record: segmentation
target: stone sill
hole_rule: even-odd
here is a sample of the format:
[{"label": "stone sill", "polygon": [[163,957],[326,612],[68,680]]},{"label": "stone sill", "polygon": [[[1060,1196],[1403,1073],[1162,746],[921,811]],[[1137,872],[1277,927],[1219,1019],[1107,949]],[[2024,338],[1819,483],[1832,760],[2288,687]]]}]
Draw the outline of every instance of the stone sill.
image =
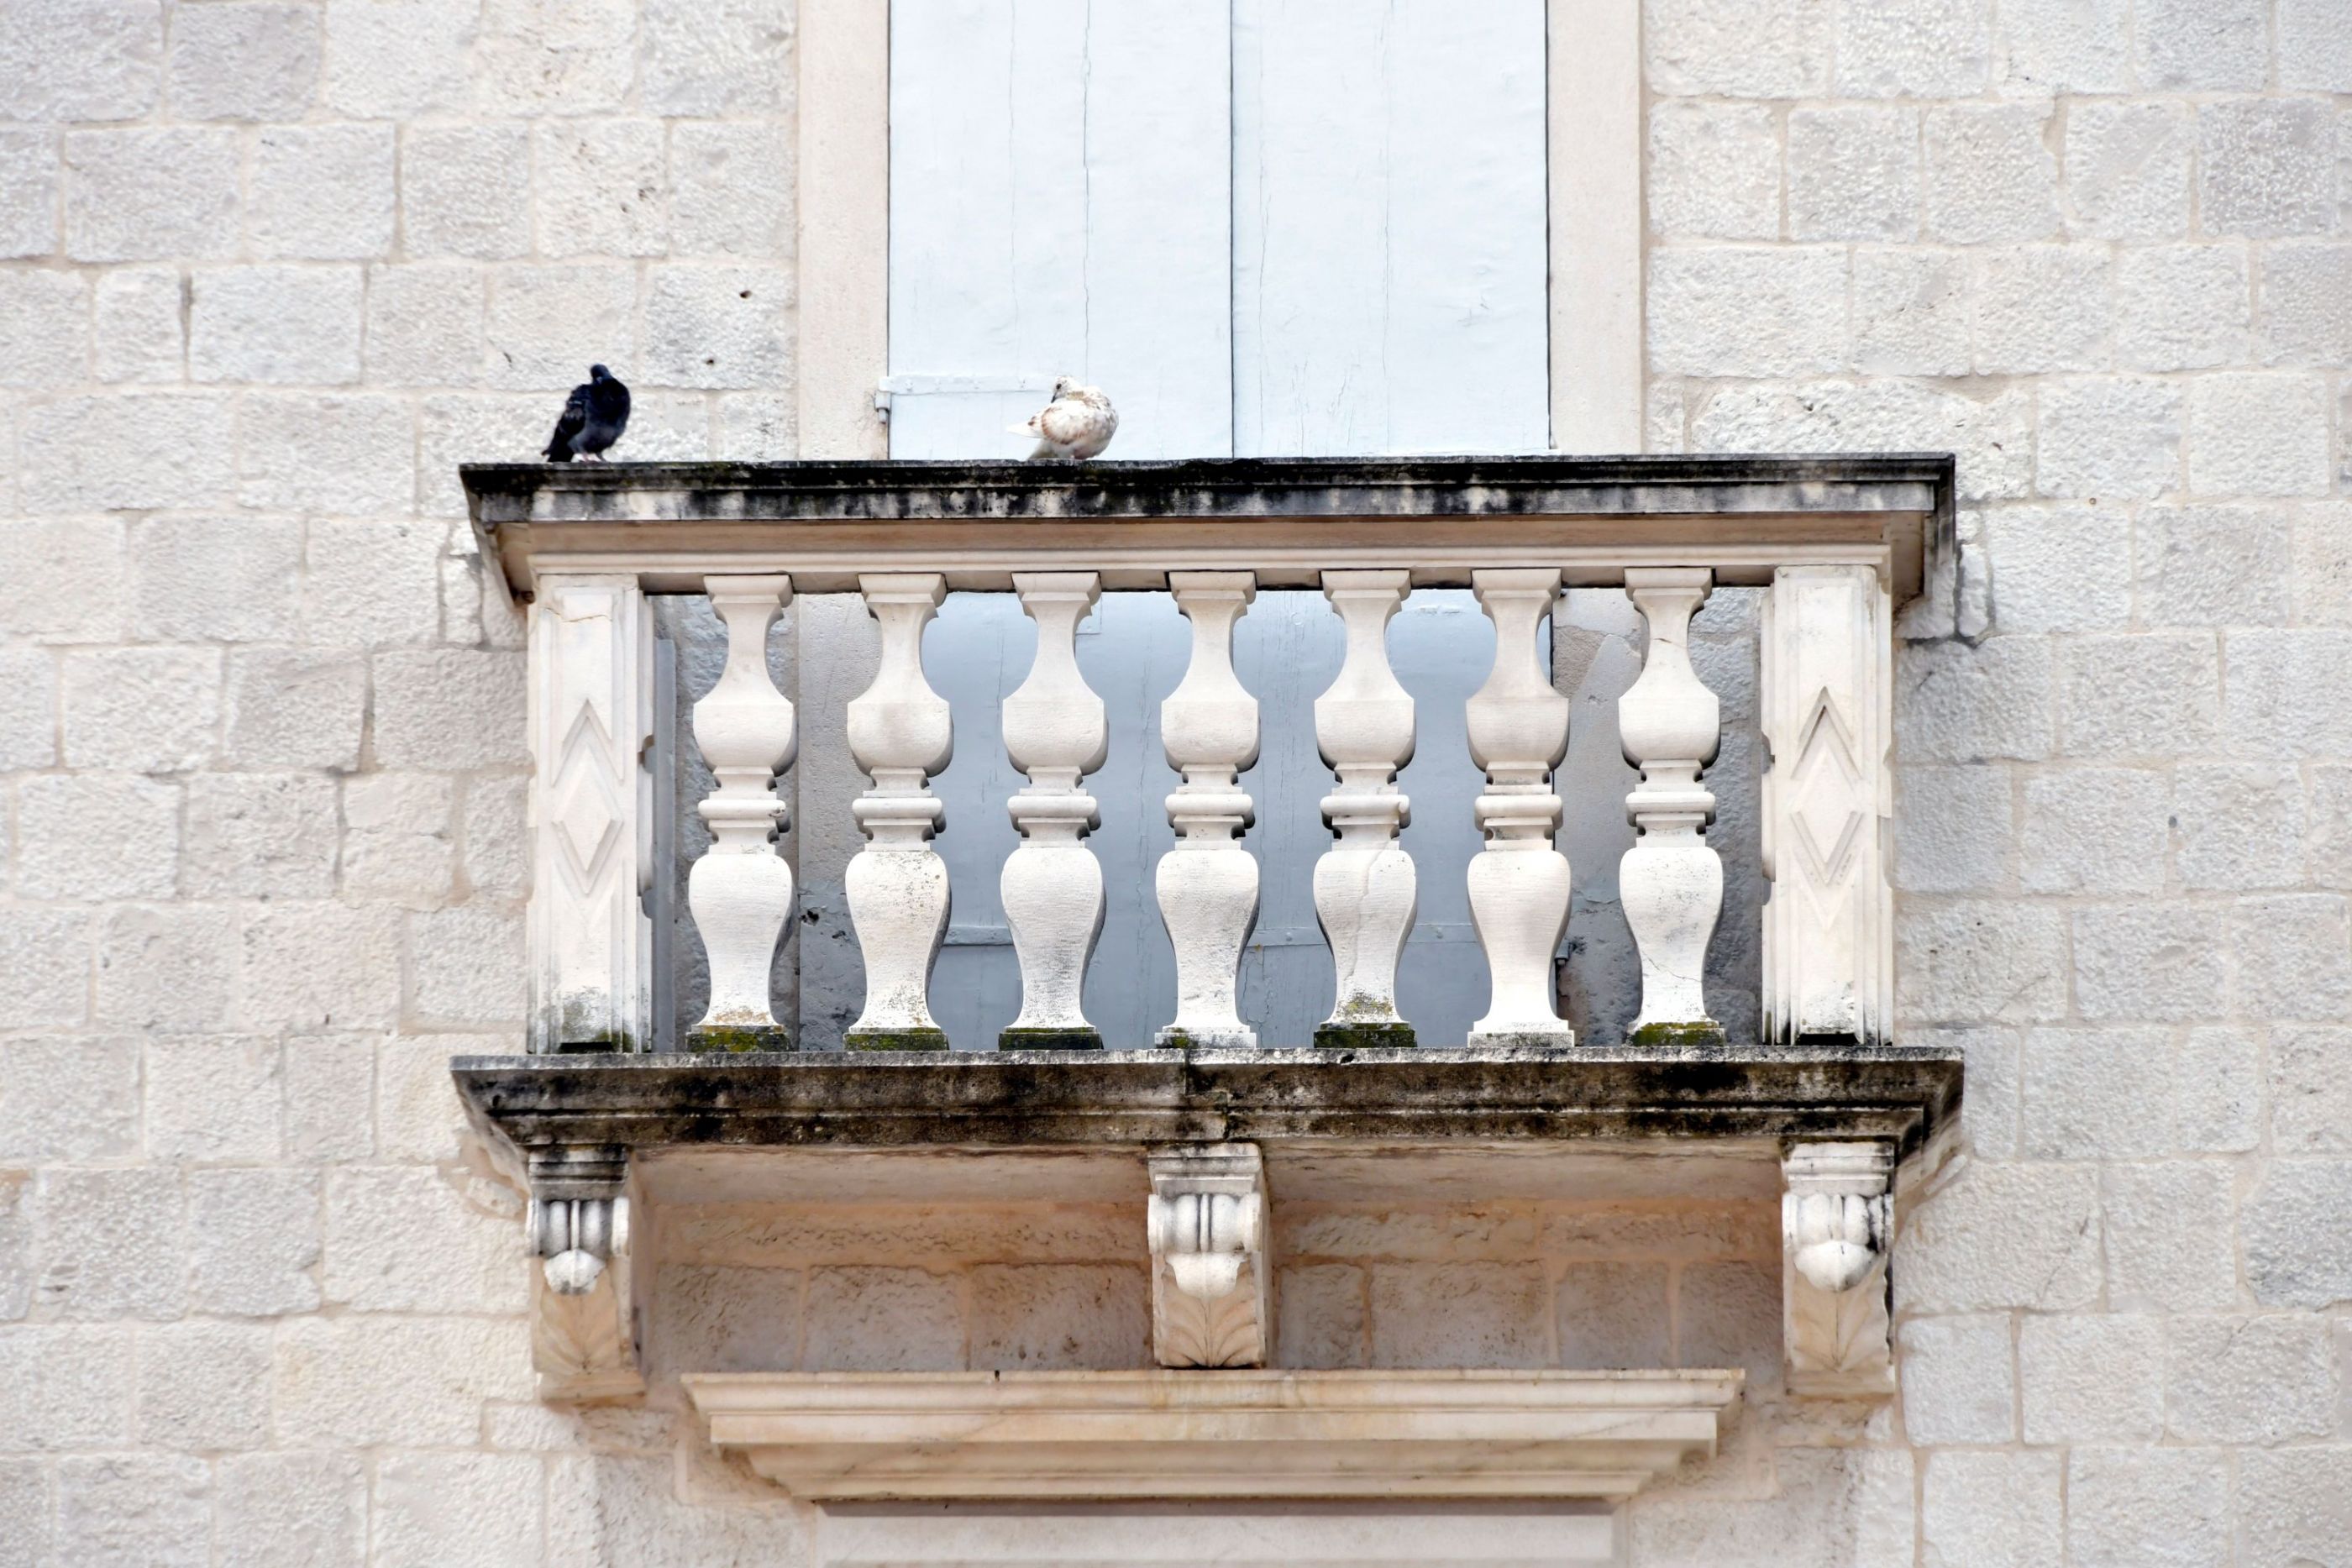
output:
[{"label": "stone sill", "polygon": [[1738,1371],[1532,1372],[1194,1371],[1139,1370],[1074,1373],[832,1374],[704,1374],[682,1380],[717,1448],[742,1454],[754,1469],[806,1500],[1045,1498],[1077,1500],[1186,1498],[1479,1497],[1624,1498],[1693,1455],[1710,1455],[1743,1379]]},{"label": "stone sill", "polygon": [[1806,559],[1883,561],[1897,605],[1916,595],[1954,548],[1954,460],[1949,454],[1801,455],[1505,456],[1085,463],[864,462],[465,465],[460,470],[483,550],[517,594],[530,596],[541,571],[631,575],[648,591],[701,592],[704,574],[790,572],[797,593],[851,591],[860,571],[946,571],[951,589],[1007,589],[1011,570],[1039,567],[1046,554],[1100,571],[1107,590],[1162,588],[1170,569],[1249,569],[1262,589],[1315,587],[1326,567],[1407,567],[1417,587],[1465,586],[1477,565],[1559,564],[1570,585],[1618,584],[1628,564],[1710,566],[1720,584],[1768,583],[1776,566]]},{"label": "stone sill", "polygon": [[1874,1140],[1894,1144],[1898,1163],[1934,1145],[1958,1123],[1963,1060],[1955,1050],[1845,1045],[1811,1050],[1511,1049],[898,1052],[493,1056],[457,1058],[452,1074],[471,1117],[498,1141],[520,1153],[553,1146],[913,1148],[1129,1147],[1228,1142],[1433,1145],[1745,1142],[1773,1146],[1794,1142]]}]

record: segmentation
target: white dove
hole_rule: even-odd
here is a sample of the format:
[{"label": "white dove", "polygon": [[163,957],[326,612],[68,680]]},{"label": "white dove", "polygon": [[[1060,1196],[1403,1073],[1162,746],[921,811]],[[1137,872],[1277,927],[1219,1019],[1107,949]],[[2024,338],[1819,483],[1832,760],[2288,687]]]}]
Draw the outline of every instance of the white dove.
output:
[{"label": "white dove", "polygon": [[1013,433],[1037,436],[1039,443],[1029,460],[1084,460],[1098,455],[1111,441],[1118,427],[1118,416],[1108,397],[1097,388],[1079,384],[1074,377],[1057,378],[1050,403],[1024,423],[1008,428]]}]

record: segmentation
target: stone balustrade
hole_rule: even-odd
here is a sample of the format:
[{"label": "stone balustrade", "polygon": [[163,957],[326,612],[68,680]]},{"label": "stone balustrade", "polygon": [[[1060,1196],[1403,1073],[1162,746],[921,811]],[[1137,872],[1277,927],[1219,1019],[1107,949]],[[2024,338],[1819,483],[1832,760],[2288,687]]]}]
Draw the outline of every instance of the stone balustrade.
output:
[{"label": "stone balustrade", "polygon": [[[1568,936],[1575,871],[1555,845],[1563,806],[1553,778],[1569,744],[1570,709],[1539,658],[1539,632],[1567,586],[1621,589],[1647,627],[1642,673],[1617,705],[1623,754],[1640,773],[1622,807],[1638,833],[1616,879],[1641,965],[1634,1045],[1721,1043],[1702,979],[1725,889],[1706,773],[1719,747],[1719,705],[1691,664],[1690,619],[1719,582],[1762,587],[1763,852],[1773,892],[1763,915],[1765,1031],[1784,1043],[1823,1034],[1883,1043],[1890,1015],[1888,705],[1893,602],[1924,580],[1939,503],[1934,476],[1890,470],[1779,475],[1768,460],[1692,462],[1646,486],[1574,459],[1447,464],[1095,465],[1084,484],[1034,470],[880,464],[583,476],[544,474],[520,493],[497,470],[472,470],[478,521],[531,607],[539,872],[532,914],[536,1050],[642,1049],[653,983],[638,892],[652,880],[647,772],[656,767],[646,593],[702,592],[728,631],[725,672],[693,708],[693,738],[718,785],[698,806],[713,837],[688,876],[688,903],[709,958],[710,1008],[686,1038],[695,1049],[783,1049],[792,1029],[770,1011],[771,973],[794,915],[794,875],[770,841],[784,821],[801,714],[767,672],[766,635],[796,592],[856,592],[879,632],[878,671],[835,730],[869,783],[851,810],[864,841],[844,881],[867,988],[849,1048],[1088,1050],[1104,1044],[1081,993],[1105,912],[1104,868],[1087,841],[1103,816],[1088,781],[1108,756],[1107,708],[1076,660],[1076,631],[1106,593],[1165,591],[1192,625],[1189,665],[1159,716],[1167,760],[1182,779],[1165,805],[1177,838],[1153,876],[1177,977],[1156,1044],[1223,1048],[1310,1044],[1257,1038],[1237,1008],[1237,973],[1266,874],[1246,839],[1257,806],[1242,781],[1261,747],[1259,703],[1234,674],[1233,642],[1261,588],[1318,588],[1345,632],[1345,662],[1313,705],[1313,737],[1333,780],[1320,810],[1333,840],[1311,868],[1313,907],[1329,951],[1335,1004],[1310,1043],[1340,1049],[1433,1045],[1398,1009],[1397,971],[1425,877],[1402,838],[1414,810],[1398,778],[1415,752],[1416,705],[1391,665],[1388,626],[1416,587],[1468,586],[1494,628],[1492,672],[1465,705],[1470,757],[1485,776],[1465,892],[1492,988],[1471,1047],[1573,1045],[1554,993],[1553,960]],[[923,633],[949,591],[1011,590],[1037,632],[1034,664],[995,717],[1021,786],[1001,803],[1019,834],[997,888],[1019,965],[1020,1014],[996,1040],[950,1040],[934,1018],[930,981],[959,890],[932,842],[946,811],[930,781],[951,758],[960,715],[925,676]]]}]

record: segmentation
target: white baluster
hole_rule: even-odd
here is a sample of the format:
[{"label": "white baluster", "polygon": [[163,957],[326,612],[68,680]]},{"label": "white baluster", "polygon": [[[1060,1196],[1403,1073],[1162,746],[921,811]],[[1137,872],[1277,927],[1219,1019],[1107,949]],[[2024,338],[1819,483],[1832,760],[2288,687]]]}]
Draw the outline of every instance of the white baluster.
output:
[{"label": "white baluster", "polygon": [[1009,800],[1009,813],[1024,838],[1003,866],[1001,898],[1021,971],[1024,995],[1019,1017],[999,1035],[1000,1049],[1095,1049],[1101,1036],[1085,1019],[1080,999],[1085,970],[1102,924],[1104,901],[1101,865],[1081,839],[1100,822],[1096,800],[1080,787],[1081,778],[1101,767],[1108,750],[1105,705],[1087,685],[1076,662],[1075,631],[1099,596],[1099,574],[1089,572],[1014,572],[1013,582],[1024,610],[1037,623],[1036,653],[1027,678],[1003,704],[1003,727],[1009,758],[1030,781]]},{"label": "white baluster", "polygon": [[1647,649],[1641,676],[1618,702],[1622,755],[1641,769],[1641,783],[1627,798],[1627,815],[1638,831],[1637,841],[1621,861],[1620,891],[1622,908],[1640,951],[1643,1001],[1632,1033],[1636,1044],[1721,1040],[1722,1030],[1706,1013],[1703,991],[1704,963],[1722,904],[1723,875],[1719,854],[1703,840],[1702,830],[1714,817],[1715,799],[1699,782],[1700,772],[1717,755],[1719,740],[1718,702],[1692,669],[1688,647],[1688,622],[1711,591],[1712,573],[1705,569],[1628,569],[1625,588],[1647,623]]},{"label": "white baluster", "polygon": [[942,821],[943,807],[925,784],[952,758],[952,720],[949,705],[929,686],[921,666],[921,635],[945,596],[944,578],[938,573],[862,574],[860,594],[880,627],[880,667],[867,690],[847,705],[847,736],[853,757],[874,782],[852,806],[853,816],[868,841],[845,870],[845,891],[866,971],[866,1003],[861,1016],[844,1036],[851,1050],[946,1050],[950,1042],[928,1009],[928,987],[950,915],[950,883],[945,864],[929,841]]},{"label": "white baluster", "polygon": [[772,788],[778,774],[791,767],[796,747],[793,705],[773,685],[765,656],[769,632],[792,597],[791,579],[781,576],[705,578],[706,592],[728,632],[728,655],[720,679],[692,710],[695,738],[719,785],[698,807],[715,841],[689,871],[688,900],[709,959],[710,1001],[705,1016],[688,1032],[690,1050],[790,1050],[789,1031],[770,1012],[770,976],[779,942],[793,908],[794,884],[790,865],[772,848],[772,835],[786,821],[787,804]]},{"label": "white baluster", "polygon": [[1487,774],[1486,789],[1473,807],[1486,842],[1466,869],[1473,917],[1487,958],[1491,979],[1490,1007],[1470,1034],[1471,1045],[1572,1045],[1574,1034],[1556,1011],[1553,960],[1566,930],[1570,899],[1570,866],[1553,843],[1563,809],[1549,777],[1566,754],[1570,706],[1537,663],[1537,633],[1560,588],[1559,570],[1514,569],[1474,570],[1473,586],[1497,634],[1490,678],[1465,704],[1471,757]]},{"label": "white baluster", "polygon": [[1396,787],[1395,773],[1412,758],[1413,702],[1394,676],[1386,653],[1386,628],[1410,588],[1409,573],[1402,570],[1325,570],[1322,586],[1347,629],[1347,652],[1339,675],[1314,705],[1318,750],[1338,777],[1338,786],[1320,806],[1338,840],[1317,862],[1313,892],[1318,915],[1332,951],[1338,985],[1334,1012],[1316,1031],[1316,1044],[1323,1047],[1411,1046],[1414,1031],[1395,1009],[1395,969],[1418,905],[1415,867],[1397,838],[1410,820],[1410,801]]},{"label": "white baluster", "polygon": [[1171,591],[1192,627],[1192,653],[1183,681],[1162,703],[1160,723],[1166,757],[1184,780],[1165,802],[1179,839],[1159,861],[1156,876],[1158,900],[1174,952],[1177,975],[1177,1016],[1156,1037],[1161,1046],[1255,1047],[1258,1040],[1236,1012],[1237,964],[1258,912],[1259,866],[1236,839],[1254,821],[1254,801],[1237,784],[1237,772],[1253,765],[1258,754],[1258,706],[1234,673],[1231,653],[1234,624],[1255,597],[1255,575],[1245,571],[1171,572]]}]

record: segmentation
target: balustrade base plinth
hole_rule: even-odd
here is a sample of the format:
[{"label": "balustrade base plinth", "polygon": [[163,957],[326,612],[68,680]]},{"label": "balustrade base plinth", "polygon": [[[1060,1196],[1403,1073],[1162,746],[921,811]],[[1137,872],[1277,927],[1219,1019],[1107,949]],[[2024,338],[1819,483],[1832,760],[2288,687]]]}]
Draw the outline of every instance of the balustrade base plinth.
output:
[{"label": "balustrade base plinth", "polygon": [[891,1052],[898,1051],[944,1052],[951,1049],[945,1030],[937,1029],[910,1029],[897,1030],[851,1030],[844,1036],[844,1049],[855,1052]]},{"label": "balustrade base plinth", "polygon": [[787,1051],[794,1049],[789,1028],[780,1025],[713,1026],[695,1025],[687,1030],[686,1048],[693,1052],[720,1052]]},{"label": "balustrade base plinth", "polygon": [[1640,1025],[1631,1030],[1626,1037],[1630,1044],[1640,1047],[1682,1047],[1721,1048],[1726,1045],[1727,1037],[1722,1026],[1714,1020],[1660,1022]]},{"label": "balustrade base plinth", "polygon": [[1385,1050],[1414,1048],[1418,1043],[1413,1026],[1404,1022],[1325,1023],[1317,1026],[1313,1037],[1313,1045],[1319,1050]]},{"label": "balustrade base plinth", "polygon": [[1088,1027],[1076,1029],[1029,1028],[1007,1028],[999,1032],[997,1048],[1001,1051],[1102,1051],[1105,1043],[1098,1030]]}]

